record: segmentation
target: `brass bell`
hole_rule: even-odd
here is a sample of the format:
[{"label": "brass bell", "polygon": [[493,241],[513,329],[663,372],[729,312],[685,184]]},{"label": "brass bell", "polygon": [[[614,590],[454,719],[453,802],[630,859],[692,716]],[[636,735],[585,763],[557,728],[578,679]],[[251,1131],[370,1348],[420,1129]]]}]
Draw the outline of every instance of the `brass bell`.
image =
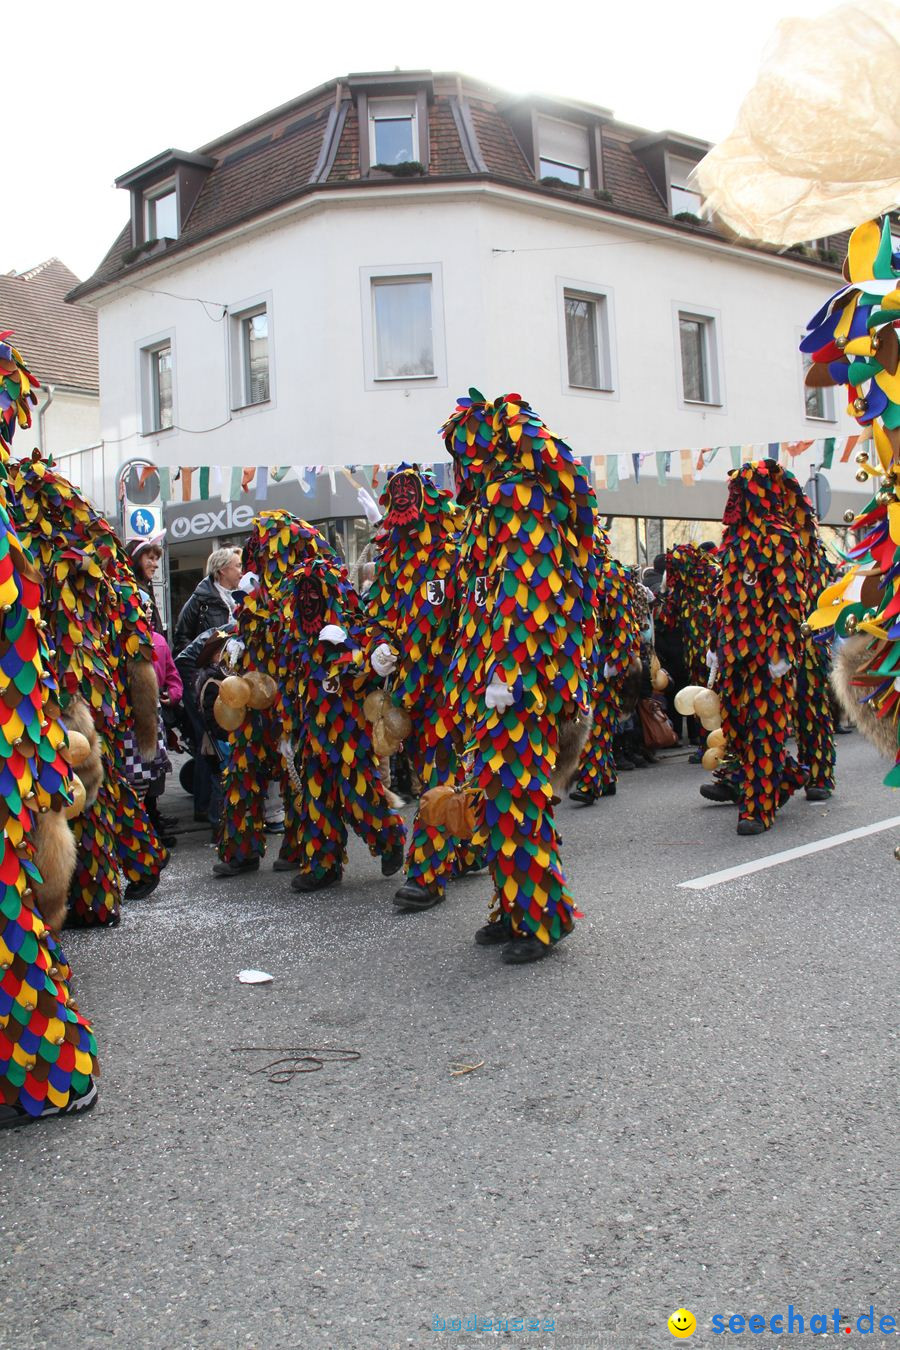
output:
[{"label": "brass bell", "polygon": [[867,400],[861,397],[854,400],[852,406],[854,411],[857,415],[861,415],[865,413],[867,409]]},{"label": "brass bell", "polygon": [[868,474],[862,469],[860,469],[855,476],[857,482],[864,483],[868,480]]},{"label": "brass bell", "polygon": [[856,631],[858,622],[856,614],[850,614],[847,619],[844,626],[845,632],[848,634],[852,634]]},{"label": "brass bell", "polygon": [[869,463],[868,451],[862,450],[855,455],[855,463],[862,465]]},{"label": "brass bell", "polygon": [[800,633],[803,638],[809,638],[813,631],[809,623],[805,622],[800,625]]},{"label": "brass bell", "polygon": [[855,518],[856,514],[852,509],[848,508],[843,514],[843,519],[845,523],[850,524]]},{"label": "brass bell", "polygon": [[846,336],[835,337],[835,344],[839,350],[844,350],[847,344],[848,340]]}]

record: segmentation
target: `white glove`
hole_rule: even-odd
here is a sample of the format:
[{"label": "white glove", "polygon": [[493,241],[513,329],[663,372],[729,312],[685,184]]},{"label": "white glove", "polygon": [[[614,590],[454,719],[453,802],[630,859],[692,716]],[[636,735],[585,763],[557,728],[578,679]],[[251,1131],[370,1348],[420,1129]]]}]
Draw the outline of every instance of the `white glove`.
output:
[{"label": "white glove", "polygon": [[394,671],[397,665],[398,657],[391,647],[386,643],[381,643],[373,652],[371,656],[371,665],[376,674],[380,677],[385,677]]},{"label": "white glove", "polygon": [[358,498],[359,503],[362,508],[367,520],[370,525],[376,525],[382,520],[382,514],[376,502],[365,487],[359,489]]},{"label": "white glove", "polygon": [[245,648],[244,644],[240,639],[232,637],[228,639],[224,646],[224,650],[225,664],[232,668],[236,668]]},{"label": "white glove", "polygon": [[495,709],[501,713],[507,710],[514,702],[513,690],[504,682],[494,676],[486,688],[485,697],[485,704],[488,709]]},{"label": "white glove", "polygon": [[709,675],[708,684],[712,684],[714,681],[719,668],[719,660],[716,652],[712,650],[708,650],[705,657],[705,662],[709,670]]},{"label": "white glove", "polygon": [[248,572],[243,574],[239,582],[237,589],[244,593],[248,593],[258,587],[259,583],[259,575],[249,570]]},{"label": "white glove", "polygon": [[604,679],[608,681],[617,677],[618,673],[617,667],[609,662],[605,662],[603,672]]},{"label": "white glove", "polygon": [[773,679],[781,679],[790,671],[790,663],[782,657],[776,663],[769,662],[769,672]]},{"label": "white glove", "polygon": [[323,626],[318,635],[318,640],[337,645],[347,642],[347,633],[342,627],[332,624]]}]

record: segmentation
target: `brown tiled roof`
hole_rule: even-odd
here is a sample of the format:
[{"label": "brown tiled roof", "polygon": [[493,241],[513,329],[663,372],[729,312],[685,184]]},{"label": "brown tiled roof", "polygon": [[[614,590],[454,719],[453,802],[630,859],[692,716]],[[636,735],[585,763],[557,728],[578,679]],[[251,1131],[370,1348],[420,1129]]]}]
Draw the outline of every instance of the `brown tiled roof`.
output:
[{"label": "brown tiled roof", "polygon": [[356,104],[351,101],[347,110],[346,118],[336,156],[328,179],[329,183],[339,182],[360,177],[359,128]]},{"label": "brown tiled roof", "polygon": [[206,179],[187,222],[185,236],[202,237],[227,223],[232,224],[277,206],[297,195],[299,189],[307,185],[314,170],[322,143],[329,107],[320,108],[294,116],[268,132],[262,132],[254,139],[222,154],[215,168]]},{"label": "brown tiled roof", "polygon": [[[92,277],[69,296],[76,300],[110,282],[127,278],[161,256],[178,255],[200,241],[232,229],[307,194],[352,186],[409,192],[440,179],[492,178],[544,197],[571,199],[605,213],[622,214],[662,224],[677,232],[702,233],[712,238],[723,237],[715,225],[687,225],[672,219],[633,143],[648,140],[645,131],[613,121],[607,112],[579,105],[573,116],[582,122],[593,113],[601,130],[604,192],[572,191],[539,183],[507,115],[508,95],[482,84],[452,75],[429,75],[429,162],[427,177],[362,177],[356,101],[346,79],[330,82],[200,150],[212,165],[177,240],[157,243],[145,249],[133,249],[129,226],[124,229]],[[399,72],[396,79],[414,84],[418,76]],[[353,77],[354,89],[365,79],[380,80],[379,76]],[[566,104],[555,101],[564,114]]]},{"label": "brown tiled roof", "polygon": [[448,99],[437,96],[428,112],[430,161],[429,171],[430,175],[451,175],[468,174],[470,170],[462,148],[456,122]]},{"label": "brown tiled roof", "polygon": [[666,205],[655,188],[646,169],[631,150],[629,141],[605,127],[602,134],[603,187],[612,194],[613,203],[641,215],[665,221],[670,219]]},{"label": "brown tiled roof", "polygon": [[485,163],[490,173],[506,179],[517,179],[526,181],[532,186],[535,182],[534,173],[515,137],[509,124],[497,111],[495,107],[480,99],[470,98],[469,105],[475,130]]},{"label": "brown tiled roof", "polygon": [[13,343],[21,352],[28,367],[44,386],[51,384],[92,394],[99,393],[97,316],[93,310],[64,304],[65,297],[78,282],[78,278],[58,259],[53,258],[26,272],[0,275],[0,331],[13,330]]}]

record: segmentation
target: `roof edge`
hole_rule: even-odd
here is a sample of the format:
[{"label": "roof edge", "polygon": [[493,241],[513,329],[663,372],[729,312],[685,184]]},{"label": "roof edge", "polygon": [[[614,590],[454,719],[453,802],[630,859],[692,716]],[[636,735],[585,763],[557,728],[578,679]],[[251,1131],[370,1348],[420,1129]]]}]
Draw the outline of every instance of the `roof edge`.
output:
[{"label": "roof edge", "polygon": [[162,170],[182,164],[209,170],[215,167],[215,161],[207,156],[201,154],[181,151],[170,148],[121,175],[115,181],[115,188],[129,188],[158,175]]}]

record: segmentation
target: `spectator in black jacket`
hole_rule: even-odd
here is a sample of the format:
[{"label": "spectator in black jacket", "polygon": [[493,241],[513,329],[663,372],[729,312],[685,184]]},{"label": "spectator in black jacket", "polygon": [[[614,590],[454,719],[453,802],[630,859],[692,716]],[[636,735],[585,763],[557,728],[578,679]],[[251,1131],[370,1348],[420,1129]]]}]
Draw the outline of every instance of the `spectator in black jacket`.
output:
[{"label": "spectator in black jacket", "polygon": [[198,635],[211,628],[224,625],[230,621],[236,605],[235,591],[242,575],[241,552],[233,547],[214,549],[207,562],[206,574],[182,609],[176,624],[173,649],[176,656],[186,648]]},{"label": "spectator in black jacket", "polygon": [[197,660],[197,669],[194,681],[194,695],[204,732],[197,758],[204,760],[211,778],[211,788],[208,814],[213,830],[213,838],[217,842],[221,825],[222,803],[222,771],[229,754],[228,736],[215,719],[214,708],[222,682],[228,673],[223,662],[223,652],[228,639],[228,633],[215,629],[200,649]]},{"label": "spectator in black jacket", "polygon": [[[213,783],[209,763],[200,750],[205,731],[202,714],[196,698],[195,683],[201,657],[206,655],[205,648],[217,634],[217,627],[212,627],[200,633],[175,657],[175,663],[183,683],[183,703],[191,725],[194,744],[193,779],[194,813],[195,820],[205,821],[209,819],[210,802]],[[220,630],[223,641],[237,633],[237,625],[230,621]]]}]

